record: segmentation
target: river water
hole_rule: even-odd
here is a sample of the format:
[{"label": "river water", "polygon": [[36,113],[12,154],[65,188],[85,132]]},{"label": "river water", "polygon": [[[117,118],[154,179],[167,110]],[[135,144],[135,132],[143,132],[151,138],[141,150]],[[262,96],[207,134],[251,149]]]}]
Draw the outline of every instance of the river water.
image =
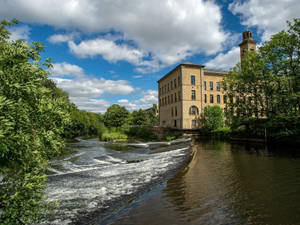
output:
[{"label": "river water", "polygon": [[[193,157],[189,162],[187,157],[190,151],[190,142],[186,140],[170,143],[159,143],[131,145],[119,145],[102,143],[96,140],[80,140],[80,142],[68,145],[76,151],[69,156],[51,162],[52,166],[49,177],[49,186],[46,192],[48,202],[58,201],[62,203],[43,224],[67,224],[156,225],[186,225],[251,224],[290,225],[300,224],[300,157],[296,153],[285,150],[281,153],[267,149],[264,145],[232,144],[220,141],[202,140],[192,142]],[[173,173],[167,171],[178,171]]]},{"label": "river water", "polygon": [[93,222],[98,223],[104,216],[108,215],[116,209],[125,205],[139,196],[148,192],[159,184],[164,182],[177,170],[189,162],[191,153],[191,140],[187,139],[177,140],[172,142],[117,144],[100,142],[98,139],[91,139],[87,140],[79,139],[77,143],[69,143],[67,148],[71,148],[74,152],[67,156],[51,161],[48,178],[48,187],[46,190],[46,201],[53,204],[59,202],[58,206],[41,224],[61,225],[72,224],[87,224]]},{"label": "river water", "polygon": [[194,224],[199,225],[238,224],[250,224],[291,225],[300,224],[300,157],[292,153],[278,153],[269,150],[264,146],[257,146],[242,144],[231,144],[224,142],[202,140],[193,144],[195,154],[189,165],[180,171],[159,188],[146,196],[136,201],[107,221],[98,224],[131,225],[167,225],[171,224],[178,225]]}]

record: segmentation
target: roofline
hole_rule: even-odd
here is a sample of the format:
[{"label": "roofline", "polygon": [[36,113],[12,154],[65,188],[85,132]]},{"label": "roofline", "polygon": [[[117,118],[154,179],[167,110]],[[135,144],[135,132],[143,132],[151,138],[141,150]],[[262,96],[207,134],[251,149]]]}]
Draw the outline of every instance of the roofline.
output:
[{"label": "roofline", "polygon": [[167,77],[173,72],[182,66],[194,67],[199,68],[203,68],[206,66],[196,64],[192,64],[182,63],[178,65],[176,67],[170,71],[160,79],[156,82],[158,83]]},{"label": "roofline", "polygon": [[228,71],[217,70],[211,69],[204,69],[204,75],[219,75],[223,76],[224,75],[228,75]]}]

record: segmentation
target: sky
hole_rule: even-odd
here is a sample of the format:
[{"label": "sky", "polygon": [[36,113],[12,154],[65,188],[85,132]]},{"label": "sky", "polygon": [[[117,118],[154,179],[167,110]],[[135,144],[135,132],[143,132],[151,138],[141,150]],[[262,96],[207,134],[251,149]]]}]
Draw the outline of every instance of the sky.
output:
[{"label": "sky", "polygon": [[21,22],[10,29],[11,33],[11,40],[23,39],[29,42],[36,41],[42,42],[45,46],[45,50],[42,54],[42,58],[51,58],[53,62],[50,78],[54,80],[58,86],[68,93],[72,102],[80,109],[103,114],[110,105],[117,104],[124,106],[130,111],[148,108],[157,103],[157,81],[168,72],[181,63],[188,62],[199,64],[211,69],[228,70],[234,66],[239,60],[239,50],[238,45],[241,41],[242,37],[241,33],[246,30],[251,30],[254,38],[260,44],[269,39],[271,35],[287,28],[286,21],[300,17],[300,5],[298,0],[225,0],[206,1],[201,0],[64,0],[0,0],[0,19],[10,19],[15,18]]}]

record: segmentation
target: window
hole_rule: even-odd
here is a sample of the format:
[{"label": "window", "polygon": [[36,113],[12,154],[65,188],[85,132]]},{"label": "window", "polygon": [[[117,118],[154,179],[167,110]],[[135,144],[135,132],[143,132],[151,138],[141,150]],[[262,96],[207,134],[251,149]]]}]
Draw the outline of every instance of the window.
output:
[{"label": "window", "polygon": [[214,103],[214,97],[211,93],[210,98],[210,103]]},{"label": "window", "polygon": [[177,102],[177,95],[178,94],[174,93],[174,102]]},{"label": "window", "polygon": [[220,104],[220,95],[217,95],[217,103]]},{"label": "window", "polygon": [[161,99],[159,99],[159,107],[161,107]]},{"label": "window", "polygon": [[170,90],[169,86],[169,82],[167,85],[167,90],[169,91]]},{"label": "window", "polygon": [[171,90],[173,90],[173,81],[171,81]]},{"label": "window", "polygon": [[177,127],[177,120],[174,120],[174,127]]},{"label": "window", "polygon": [[176,79],[174,79],[174,88],[176,88],[177,84],[176,83]]},{"label": "window", "polygon": [[191,85],[195,85],[195,76],[193,75],[191,75]]},{"label": "window", "polygon": [[191,93],[191,99],[194,100],[196,99],[196,95],[195,90],[192,90]]},{"label": "window", "polygon": [[227,100],[227,96],[225,94],[223,97],[223,103],[226,104]]},{"label": "window", "polygon": [[181,100],[181,92],[179,90],[178,95],[178,100]]},{"label": "window", "polygon": [[173,118],[173,112],[174,114],[173,110],[173,106],[171,109],[171,115]]},{"label": "window", "polygon": [[170,96],[168,96],[168,104],[170,104]]},{"label": "window", "polygon": [[204,103],[207,103],[207,94],[204,94]]},{"label": "window", "polygon": [[196,128],[197,122],[196,120],[192,120],[192,128]]},{"label": "window", "polygon": [[206,81],[204,81],[204,90],[207,90]]},{"label": "window", "polygon": [[189,110],[189,114],[192,115],[198,115],[199,113],[199,111],[197,107],[195,106],[191,106]]},{"label": "window", "polygon": [[211,81],[209,82],[210,86],[210,90],[213,90],[213,82]]},{"label": "window", "polygon": [[177,116],[177,105],[175,108],[175,116]]},{"label": "window", "polygon": [[165,91],[164,90],[165,94],[167,91],[167,86],[165,85],[164,87]]},{"label": "window", "polygon": [[179,75],[178,77],[178,85],[182,84],[181,83],[181,79]]},{"label": "window", "polygon": [[171,94],[171,105],[173,102],[173,94]]},{"label": "window", "polygon": [[219,91],[220,91],[220,82],[216,82],[216,90]]}]

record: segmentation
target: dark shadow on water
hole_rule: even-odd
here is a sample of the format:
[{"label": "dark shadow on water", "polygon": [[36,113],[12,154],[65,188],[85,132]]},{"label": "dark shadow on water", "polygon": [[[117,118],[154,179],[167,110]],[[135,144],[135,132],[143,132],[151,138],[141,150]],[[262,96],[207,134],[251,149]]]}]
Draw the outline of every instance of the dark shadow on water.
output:
[{"label": "dark shadow on water", "polygon": [[159,225],[172,224],[176,225],[195,224],[207,225],[214,224],[270,224],[274,225],[287,224],[300,224],[300,161],[299,152],[294,149],[283,149],[279,151],[259,143],[240,143],[236,142],[230,143],[222,141],[201,139],[193,141],[194,157],[188,166],[177,173],[168,181],[165,188],[141,202],[135,207],[118,216],[111,224],[130,224],[134,225],[143,224],[154,224]]}]

